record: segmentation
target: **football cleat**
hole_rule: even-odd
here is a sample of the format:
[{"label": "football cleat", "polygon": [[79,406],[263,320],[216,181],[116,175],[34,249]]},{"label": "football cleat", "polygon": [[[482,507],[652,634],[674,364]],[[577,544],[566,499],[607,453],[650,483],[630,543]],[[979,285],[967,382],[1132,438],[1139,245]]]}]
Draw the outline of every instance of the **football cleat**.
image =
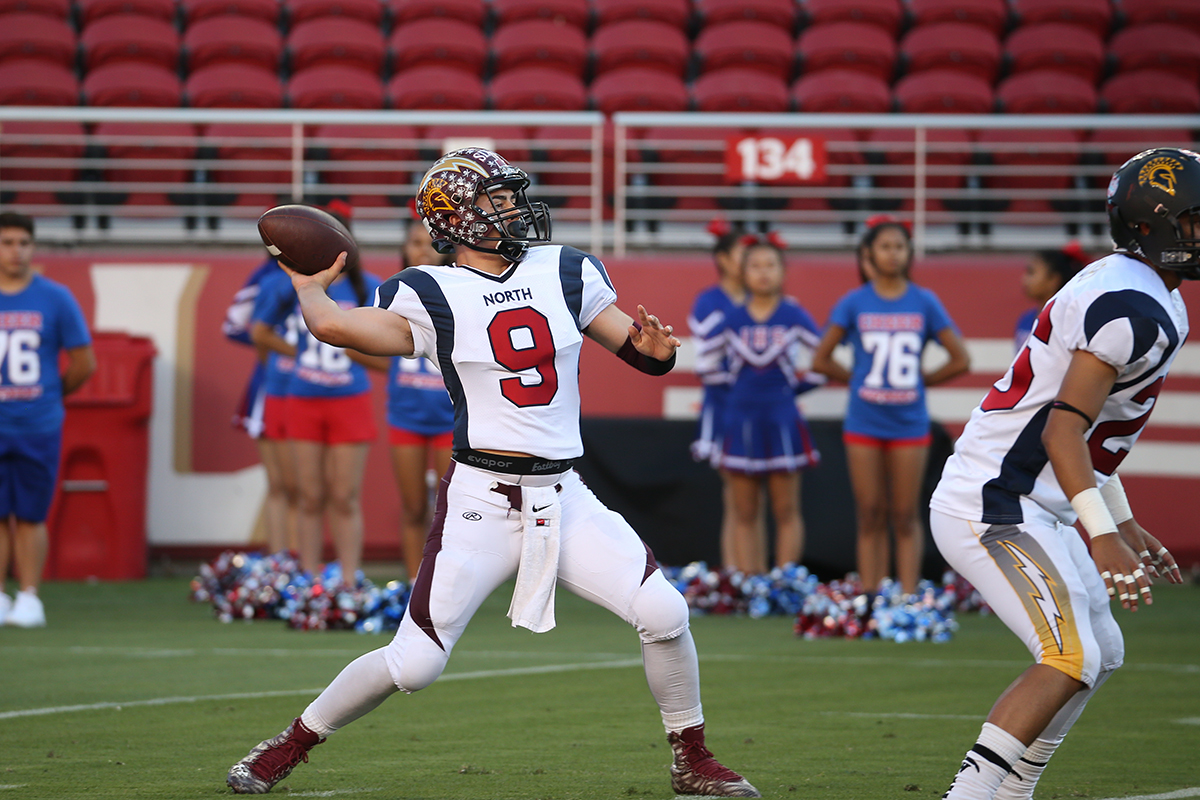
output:
[{"label": "football cleat", "polygon": [[671,767],[672,788],[679,795],[718,797],[745,797],[758,798],[762,796],[755,787],[740,775],[719,763],[704,745],[704,729],[702,725],[685,729],[679,733],[669,732],[668,739],[674,754],[674,761]]},{"label": "football cleat", "polygon": [[304,726],[300,718],[296,718],[284,731],[275,737],[264,741],[251,750],[249,754],[230,768],[227,778],[227,785],[237,794],[265,794],[279,782],[288,776],[299,763],[308,761],[308,750],[326,740]]}]

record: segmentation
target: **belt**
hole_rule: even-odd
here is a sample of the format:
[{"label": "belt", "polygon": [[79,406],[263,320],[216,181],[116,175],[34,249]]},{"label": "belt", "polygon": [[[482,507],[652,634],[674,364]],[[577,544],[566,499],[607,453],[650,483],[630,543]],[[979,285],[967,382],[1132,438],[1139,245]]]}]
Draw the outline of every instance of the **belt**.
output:
[{"label": "belt", "polygon": [[578,459],[545,459],[534,457],[498,455],[466,448],[454,450],[452,458],[457,462],[489,471],[521,475],[534,475],[555,474],[565,472],[572,468]]}]

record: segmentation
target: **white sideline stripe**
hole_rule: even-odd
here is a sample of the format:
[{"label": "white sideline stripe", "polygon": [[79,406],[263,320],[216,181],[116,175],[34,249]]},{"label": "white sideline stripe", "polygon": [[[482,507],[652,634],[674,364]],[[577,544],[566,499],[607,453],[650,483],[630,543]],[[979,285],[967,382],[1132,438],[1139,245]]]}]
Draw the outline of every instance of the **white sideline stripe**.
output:
[{"label": "white sideline stripe", "polygon": [[1200,796],[1200,787],[1190,787],[1174,791],[1157,794],[1129,796],[1109,798],[1105,798],[1101,800],[1178,800],[1182,798],[1187,798]]},{"label": "white sideline stripe", "polygon": [[[324,688],[318,688],[196,696],[187,696],[156,698],[123,702],[107,702],[20,710],[0,712],[0,720],[6,719],[95,710],[120,709],[127,707],[158,706],[201,702],[319,694]],[[535,666],[508,669],[455,673],[441,676],[440,681],[466,680],[483,678],[542,674],[585,670],[626,668],[641,665],[641,658],[604,662]]]},{"label": "white sideline stripe", "polygon": [[1191,725],[1200,725],[1200,717],[1193,717],[1189,718],[1183,718],[1175,721],[1180,724]]},{"label": "white sideline stripe", "polygon": [[875,713],[867,712],[822,711],[821,715],[873,718],[882,718],[936,720],[962,720],[973,721],[984,719],[983,715],[926,714],[922,713],[888,712]]},{"label": "white sideline stripe", "polygon": [[361,788],[359,789],[341,789],[318,791],[294,792],[289,792],[284,796],[289,797],[330,797],[339,795],[343,795],[367,793],[382,791],[382,788]]},{"label": "white sideline stripe", "polygon": [[6,784],[4,785],[0,785],[0,790],[5,790],[21,788],[28,786],[27,784]]}]

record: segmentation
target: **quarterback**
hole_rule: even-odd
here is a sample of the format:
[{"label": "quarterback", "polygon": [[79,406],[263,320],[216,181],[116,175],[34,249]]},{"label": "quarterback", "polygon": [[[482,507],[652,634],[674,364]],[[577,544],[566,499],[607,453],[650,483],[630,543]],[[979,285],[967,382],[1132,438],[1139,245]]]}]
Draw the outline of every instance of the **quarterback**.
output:
[{"label": "quarterback", "polygon": [[260,744],[230,769],[227,784],[237,793],[265,793],[307,757],[309,749],[399,691],[411,694],[431,684],[442,672],[453,648],[480,604],[503,582],[517,575],[509,618],[538,633],[554,627],[554,593],[558,585],[612,611],[638,630],[649,688],[658,705],[673,753],[672,788],[679,794],[759,798],[757,790],[740,775],[718,763],[705,746],[697,660],[684,599],[661,574],[650,551],[624,519],[601,504],[571,468],[583,451],[580,433],[579,354],[585,334],[642,372],[660,376],[672,368],[679,339],[640,305],[636,322],[615,306],[616,294],[600,261],[573,248],[551,245],[548,207],[525,198],[529,177],[495,152],[468,147],[442,156],[424,176],[417,195],[417,209],[438,250],[456,255],[452,266],[410,266],[377,289],[375,306],[342,310],[325,292],[342,268],[345,254],[330,268],[314,276],[291,275],[308,328],[320,341],[378,356],[422,356],[437,362],[454,407],[453,461],[440,483],[433,520],[405,616],[391,644],[356,659],[281,734]]},{"label": "quarterback", "polygon": [[[931,532],[947,563],[973,583],[1007,626],[1024,642],[1036,660],[997,700],[945,797],[955,800],[1029,799],[1045,766],[1094,693],[1123,662],[1124,642],[1108,601],[1114,597],[1130,612],[1152,602],[1151,577],[1181,583],[1180,573],[1168,549],[1136,523],[1116,472],[1151,415],[1164,380],[1189,331],[1186,310],[1178,289],[1183,279],[1200,279],[1200,156],[1190,151],[1161,148],[1135,155],[1113,175],[1106,203],[1116,252],[1086,267],[1045,304],[1022,351],[971,416],[931,500]],[[1078,520],[1090,538],[1090,552],[1072,526]]]}]

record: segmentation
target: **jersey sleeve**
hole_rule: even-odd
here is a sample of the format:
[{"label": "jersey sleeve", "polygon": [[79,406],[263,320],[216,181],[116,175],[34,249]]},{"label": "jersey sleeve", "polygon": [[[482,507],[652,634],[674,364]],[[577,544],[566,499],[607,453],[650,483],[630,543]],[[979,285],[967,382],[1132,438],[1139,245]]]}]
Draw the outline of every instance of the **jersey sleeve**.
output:
[{"label": "jersey sleeve", "polygon": [[90,345],[92,340],[82,311],[78,303],[70,291],[62,287],[60,293],[61,318],[60,319],[62,348],[67,350]]},{"label": "jersey sleeve", "polygon": [[290,281],[284,273],[280,272],[280,278],[264,280],[256,299],[251,317],[251,322],[262,322],[273,327],[282,325],[294,308],[296,301],[295,294]]},{"label": "jersey sleeve", "polygon": [[419,289],[423,287],[427,293],[435,284],[434,278],[415,268],[410,268],[383,281],[376,289],[373,305],[388,310],[408,320],[413,338],[414,351],[410,358],[425,357],[436,363],[436,336],[432,318],[421,299]]},{"label": "jersey sleeve", "polygon": [[1174,326],[1166,312],[1156,300],[1143,292],[1130,289],[1107,292],[1094,297],[1083,309],[1070,309],[1077,312],[1073,348],[1087,351],[1114,368],[1122,379],[1152,370],[1160,364],[1168,347],[1173,347],[1168,330],[1174,333]]},{"label": "jersey sleeve", "polygon": [[841,298],[835,305],[830,314],[828,322],[829,325],[836,325],[842,328],[847,334],[854,329],[854,321],[855,311],[854,306],[855,292],[851,292]]},{"label": "jersey sleeve", "polygon": [[940,300],[932,291],[924,290],[925,306],[926,339],[937,339],[944,330],[949,329],[957,330],[952,320]]},{"label": "jersey sleeve", "polygon": [[617,301],[617,294],[602,262],[594,256],[585,255],[582,260],[582,274],[583,288],[579,322],[581,330],[585,330],[603,310]]}]

